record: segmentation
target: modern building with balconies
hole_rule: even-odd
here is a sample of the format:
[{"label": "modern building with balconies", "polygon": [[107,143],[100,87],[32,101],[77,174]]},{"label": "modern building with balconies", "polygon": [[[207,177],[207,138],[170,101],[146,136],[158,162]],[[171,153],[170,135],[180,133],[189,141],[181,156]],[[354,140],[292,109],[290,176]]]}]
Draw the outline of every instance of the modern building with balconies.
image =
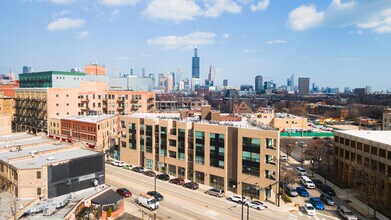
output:
[{"label": "modern building with balconies", "polygon": [[244,118],[240,121],[220,121],[215,112],[206,113],[207,107],[201,111],[201,115],[189,115],[184,111],[180,113],[166,113],[156,114],[150,113],[129,115],[120,117],[121,124],[120,133],[120,160],[133,165],[140,165],[146,168],[200,183],[225,190],[232,191],[263,200],[268,199],[277,201],[279,162],[279,132],[275,130],[265,130],[252,125]]}]

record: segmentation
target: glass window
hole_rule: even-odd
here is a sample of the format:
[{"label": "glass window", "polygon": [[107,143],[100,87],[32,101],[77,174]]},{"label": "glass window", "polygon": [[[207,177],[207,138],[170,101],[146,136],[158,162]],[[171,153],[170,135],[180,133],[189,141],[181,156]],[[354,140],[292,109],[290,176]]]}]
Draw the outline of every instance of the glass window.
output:
[{"label": "glass window", "polygon": [[211,186],[218,189],[223,189],[224,191],[224,178],[219,176],[211,175],[210,176],[210,186]]},{"label": "glass window", "polygon": [[371,146],[371,154],[373,155],[377,155],[377,152],[378,148],[373,146]]},{"label": "glass window", "polygon": [[200,131],[196,131],[196,163],[200,164],[204,164],[204,151],[205,139],[204,137],[205,133]]},{"label": "glass window", "polygon": [[260,174],[260,139],[243,137],[242,142],[242,173],[251,175],[255,176],[259,176]]},{"label": "glass window", "polygon": [[224,169],[224,134],[210,133],[210,166]]},{"label": "glass window", "polygon": [[37,179],[41,179],[41,171],[37,171],[36,175],[37,173]]}]

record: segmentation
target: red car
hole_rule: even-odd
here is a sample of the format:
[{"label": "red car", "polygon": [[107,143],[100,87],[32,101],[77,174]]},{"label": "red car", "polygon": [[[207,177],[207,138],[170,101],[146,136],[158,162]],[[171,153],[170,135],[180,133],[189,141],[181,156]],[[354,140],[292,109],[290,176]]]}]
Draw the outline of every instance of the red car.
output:
[{"label": "red car", "polygon": [[185,180],[180,178],[176,178],[172,179],[168,182],[179,185],[183,185],[185,182]]},{"label": "red car", "polygon": [[132,194],[128,189],[124,188],[120,188],[115,191],[120,195],[124,197],[131,197],[132,195]]}]

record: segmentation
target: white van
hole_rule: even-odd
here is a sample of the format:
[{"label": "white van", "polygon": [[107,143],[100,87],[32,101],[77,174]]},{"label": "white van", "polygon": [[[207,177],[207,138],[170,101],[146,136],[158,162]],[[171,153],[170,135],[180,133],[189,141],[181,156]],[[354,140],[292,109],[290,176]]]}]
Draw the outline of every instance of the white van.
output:
[{"label": "white van", "polygon": [[300,179],[301,183],[307,188],[311,189],[315,188],[315,184],[313,183],[311,179],[306,176],[301,176]]},{"label": "white van", "polygon": [[136,203],[145,207],[151,210],[155,210],[155,209],[159,208],[159,203],[154,197],[144,194],[140,194],[140,196],[136,199]]}]

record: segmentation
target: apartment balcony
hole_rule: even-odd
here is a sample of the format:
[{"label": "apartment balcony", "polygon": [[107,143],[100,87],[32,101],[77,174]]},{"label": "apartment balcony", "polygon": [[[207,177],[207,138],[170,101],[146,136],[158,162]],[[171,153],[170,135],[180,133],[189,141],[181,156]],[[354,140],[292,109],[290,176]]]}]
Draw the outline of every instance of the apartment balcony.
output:
[{"label": "apartment balcony", "polygon": [[118,98],[117,101],[119,103],[123,103],[125,101],[124,98]]},{"label": "apartment balcony", "polygon": [[107,102],[108,101],[107,98],[103,98],[102,100],[103,102]]},{"label": "apartment balcony", "polygon": [[276,146],[272,145],[268,146],[266,146],[266,149],[271,150],[276,150],[277,149]]},{"label": "apartment balcony", "polygon": [[83,99],[81,99],[81,102],[84,103],[88,103],[89,101],[89,99],[87,98]]},{"label": "apartment balcony", "polygon": [[136,107],[132,107],[131,109],[132,111],[136,111],[140,108]]},{"label": "apartment balcony", "polygon": [[134,103],[138,103],[139,99],[131,99],[131,102]]},{"label": "apartment balcony", "polygon": [[82,112],[87,111],[90,109],[87,107],[82,107],[81,110]]},{"label": "apartment balcony", "polygon": [[122,111],[124,110],[124,107],[123,106],[119,106],[118,105],[117,110]]}]

